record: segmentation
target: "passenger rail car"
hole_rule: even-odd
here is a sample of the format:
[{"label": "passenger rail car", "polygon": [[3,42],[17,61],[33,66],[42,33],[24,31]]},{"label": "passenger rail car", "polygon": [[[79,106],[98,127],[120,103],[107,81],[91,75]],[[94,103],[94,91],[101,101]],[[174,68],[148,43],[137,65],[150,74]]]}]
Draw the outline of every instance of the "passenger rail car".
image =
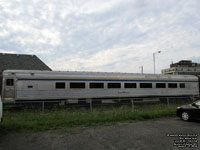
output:
[{"label": "passenger rail car", "polygon": [[166,96],[195,96],[199,95],[199,84],[198,77],[194,76],[186,75],[164,75],[144,74],[122,73],[91,72],[74,72],[70,71],[66,72],[62,71],[38,71],[30,70],[32,71],[24,70],[5,70],[3,74],[2,101],[13,102],[24,100],[28,101],[33,100],[61,100],[84,99],[113,98],[129,98],[142,97],[157,96],[161,97]]}]

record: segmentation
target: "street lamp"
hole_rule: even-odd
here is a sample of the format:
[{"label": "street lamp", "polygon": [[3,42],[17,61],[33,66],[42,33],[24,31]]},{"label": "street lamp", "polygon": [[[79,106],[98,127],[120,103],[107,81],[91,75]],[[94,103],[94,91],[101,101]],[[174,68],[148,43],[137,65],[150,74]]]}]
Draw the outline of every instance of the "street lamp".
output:
[{"label": "street lamp", "polygon": [[154,69],[154,75],[156,71],[155,70],[155,54],[160,53],[162,52],[160,51],[156,51],[158,52],[153,53],[153,57]]},{"label": "street lamp", "polygon": [[140,69],[141,67],[141,74],[143,74],[143,66],[139,66]]}]

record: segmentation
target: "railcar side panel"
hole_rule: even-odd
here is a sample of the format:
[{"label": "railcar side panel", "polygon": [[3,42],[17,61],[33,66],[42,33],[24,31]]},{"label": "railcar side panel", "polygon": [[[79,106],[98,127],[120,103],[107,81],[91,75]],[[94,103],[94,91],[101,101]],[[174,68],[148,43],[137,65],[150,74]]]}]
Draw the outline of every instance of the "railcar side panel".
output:
[{"label": "railcar side panel", "polygon": [[[172,88],[156,89],[155,87],[155,83],[152,83],[154,87],[150,88],[146,88],[142,89],[138,87],[139,88],[130,89],[122,87],[118,89],[109,89],[106,87],[102,89],[90,89],[89,87],[89,83],[91,82],[85,82],[86,86],[84,89],[70,89],[69,86],[70,82],[64,82],[66,86],[65,87],[64,89],[56,89],[55,86],[57,82],[46,81],[40,82],[42,81],[23,82],[19,81],[18,83],[17,81],[16,99],[22,100],[25,99],[59,99],[80,98],[99,98],[120,97],[132,97],[153,96],[173,96],[192,95],[196,95],[198,91],[193,89],[198,89],[197,84],[193,83],[186,83],[185,85],[186,87],[182,89],[180,88],[170,89]],[[109,82],[103,82],[105,86]],[[121,85],[124,85],[124,82],[120,82]],[[139,83],[136,84],[139,85]],[[19,88],[18,86],[19,83]]]},{"label": "railcar side panel", "polygon": [[199,81],[197,77],[189,76],[176,76],[154,75],[129,74],[115,73],[107,73],[73,72],[58,72],[50,71],[52,72],[34,71],[7,71],[4,73],[3,84],[3,100],[12,100],[16,101],[21,100],[38,100],[71,99],[94,98],[110,98],[137,97],[160,96],[182,96],[199,95]]}]

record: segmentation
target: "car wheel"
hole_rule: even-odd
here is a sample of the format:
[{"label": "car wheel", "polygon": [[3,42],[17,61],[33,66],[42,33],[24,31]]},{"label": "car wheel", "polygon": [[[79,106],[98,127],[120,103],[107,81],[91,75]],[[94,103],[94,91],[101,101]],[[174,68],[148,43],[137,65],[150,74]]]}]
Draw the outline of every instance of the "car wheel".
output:
[{"label": "car wheel", "polygon": [[184,111],[185,112],[182,112],[181,116],[182,120],[187,121],[191,120],[190,119],[189,113]]}]

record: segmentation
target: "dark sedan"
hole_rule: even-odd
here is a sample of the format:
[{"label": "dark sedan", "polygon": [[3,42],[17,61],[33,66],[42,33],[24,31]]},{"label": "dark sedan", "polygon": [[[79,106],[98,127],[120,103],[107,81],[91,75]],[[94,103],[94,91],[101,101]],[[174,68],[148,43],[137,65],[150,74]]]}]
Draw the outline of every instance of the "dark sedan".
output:
[{"label": "dark sedan", "polygon": [[197,100],[197,101],[191,104],[185,105],[178,107],[177,106],[177,110],[176,112],[178,117],[182,117],[180,118],[185,121],[196,120],[200,120],[200,100]]}]

